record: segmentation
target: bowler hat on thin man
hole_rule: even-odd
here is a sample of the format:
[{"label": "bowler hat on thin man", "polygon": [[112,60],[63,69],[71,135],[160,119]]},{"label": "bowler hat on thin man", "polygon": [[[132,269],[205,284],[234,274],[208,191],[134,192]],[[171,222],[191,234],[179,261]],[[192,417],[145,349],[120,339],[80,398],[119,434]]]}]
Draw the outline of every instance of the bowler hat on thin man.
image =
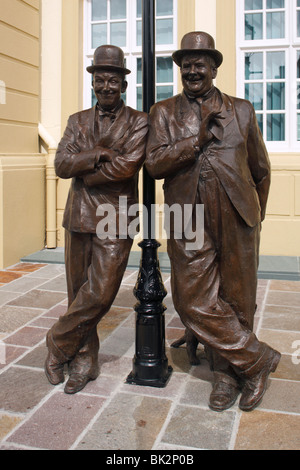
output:
[{"label": "bowler hat on thin man", "polygon": [[129,74],[132,72],[125,67],[124,58],[124,54],[121,48],[111,45],[102,45],[97,48],[94,53],[93,65],[87,67],[86,69],[89,73],[93,73],[97,70],[110,70],[120,72],[125,74]]},{"label": "bowler hat on thin man", "polygon": [[215,49],[215,42],[212,36],[205,32],[190,32],[183,36],[181,43],[181,49],[173,53],[172,57],[175,63],[180,67],[182,58],[185,54],[192,53],[207,54],[213,57],[216,64],[216,68],[220,66],[223,60],[223,56],[222,53]]}]

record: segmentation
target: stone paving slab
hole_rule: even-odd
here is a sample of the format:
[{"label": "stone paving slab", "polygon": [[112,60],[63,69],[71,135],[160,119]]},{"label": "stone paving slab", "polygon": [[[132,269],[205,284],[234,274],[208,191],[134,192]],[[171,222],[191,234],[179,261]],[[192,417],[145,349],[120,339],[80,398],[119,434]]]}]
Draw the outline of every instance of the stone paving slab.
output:
[{"label": "stone paving slab", "polygon": [[258,306],[255,323],[257,336],[281,350],[282,358],[278,368],[271,378],[267,392],[260,406],[250,414],[239,411],[238,402],[228,411],[217,413],[208,408],[212,377],[202,345],[198,347],[199,366],[190,366],[184,345],[176,350],[169,345],[184,334],[184,328],[175,310],[170,293],[170,276],[165,271],[162,275],[168,294],[165,299],[166,354],[174,372],[165,388],[146,387],[127,384],[126,379],[131,370],[135,349],[135,313],[133,307],[137,301],[132,292],[137,278],[137,269],[127,269],[119,293],[109,313],[103,318],[98,327],[100,342],[100,376],[77,395],[64,395],[62,383],[57,388],[48,383],[43,370],[46,354],[45,337],[48,329],[67,309],[67,302],[64,266],[60,264],[32,263],[20,263],[0,272],[0,360],[0,450],[17,449],[80,450],[144,450],[195,451],[205,449],[213,450],[300,449],[300,282],[281,280],[259,280],[257,295]]}]

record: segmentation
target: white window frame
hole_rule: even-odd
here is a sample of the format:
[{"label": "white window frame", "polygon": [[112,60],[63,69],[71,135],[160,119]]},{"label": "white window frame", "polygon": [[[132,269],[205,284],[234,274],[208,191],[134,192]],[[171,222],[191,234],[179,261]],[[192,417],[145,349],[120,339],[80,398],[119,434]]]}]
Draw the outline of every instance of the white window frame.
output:
[{"label": "white window frame", "polygon": [[[245,72],[244,61],[245,53],[250,52],[264,52],[264,72],[266,68],[265,60],[266,52],[285,51],[286,56],[285,71],[285,110],[281,112],[286,114],[285,129],[285,141],[267,141],[266,114],[272,114],[272,111],[266,112],[267,103],[265,103],[263,112],[264,118],[264,135],[266,146],[270,152],[292,151],[299,152],[300,148],[300,141],[297,141],[297,67],[296,62],[297,54],[297,50],[300,50],[300,37],[297,37],[297,16],[296,12],[297,0],[285,0],[285,38],[279,39],[266,39],[265,27],[266,23],[265,17],[266,13],[265,7],[263,15],[264,19],[263,28],[264,31],[263,38],[259,40],[245,40],[244,4],[244,0],[236,0],[237,26],[237,38],[237,95],[243,98],[245,97]],[[265,77],[262,81],[265,85],[272,81]],[[266,0],[263,0],[263,8],[266,4]]]},{"label": "white window frame", "polygon": [[[126,75],[128,86],[126,94],[126,104],[134,108],[137,108],[137,58],[142,58],[142,46],[136,46],[136,23],[137,17],[136,0],[127,0],[127,23],[126,46],[122,47],[126,61],[126,67],[131,70],[131,74]],[[83,52],[84,56],[83,85],[83,105],[85,109],[91,107],[90,91],[91,87],[91,75],[86,71],[86,67],[90,65],[92,61],[94,52],[91,41],[92,36],[91,31],[91,0],[84,0],[83,31]],[[162,57],[171,56],[172,52],[177,48],[177,0],[173,0],[173,44],[156,45],[156,57]],[[173,66],[173,82],[167,83],[163,83],[163,85],[172,85],[174,95],[178,92],[177,73],[177,67]],[[170,16],[159,17],[160,19],[170,18]]]}]

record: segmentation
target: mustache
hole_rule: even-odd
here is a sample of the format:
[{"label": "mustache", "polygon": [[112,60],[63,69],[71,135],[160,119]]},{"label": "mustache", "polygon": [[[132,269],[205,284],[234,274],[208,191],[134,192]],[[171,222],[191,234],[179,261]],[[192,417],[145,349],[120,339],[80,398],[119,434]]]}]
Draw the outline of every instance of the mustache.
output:
[{"label": "mustache", "polygon": [[189,81],[196,81],[203,80],[204,78],[204,76],[199,74],[185,74],[184,76],[183,74],[183,78]]}]

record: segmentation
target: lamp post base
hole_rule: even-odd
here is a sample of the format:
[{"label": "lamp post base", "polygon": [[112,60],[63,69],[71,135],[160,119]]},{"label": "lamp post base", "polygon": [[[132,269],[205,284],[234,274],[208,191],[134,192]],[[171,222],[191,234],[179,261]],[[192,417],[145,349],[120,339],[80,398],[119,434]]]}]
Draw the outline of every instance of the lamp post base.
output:
[{"label": "lamp post base", "polygon": [[142,256],[139,274],[136,285],[134,289],[134,293],[139,302],[135,305],[136,317],[136,349],[133,361],[133,369],[127,378],[127,383],[132,384],[156,387],[162,387],[166,386],[172,372],[172,367],[168,365],[168,360],[165,354],[165,323],[164,312],[166,308],[162,302],[167,293],[163,284],[160,272],[157,252],[157,248],[161,245],[155,240],[145,240],[138,245],[142,247]]}]

